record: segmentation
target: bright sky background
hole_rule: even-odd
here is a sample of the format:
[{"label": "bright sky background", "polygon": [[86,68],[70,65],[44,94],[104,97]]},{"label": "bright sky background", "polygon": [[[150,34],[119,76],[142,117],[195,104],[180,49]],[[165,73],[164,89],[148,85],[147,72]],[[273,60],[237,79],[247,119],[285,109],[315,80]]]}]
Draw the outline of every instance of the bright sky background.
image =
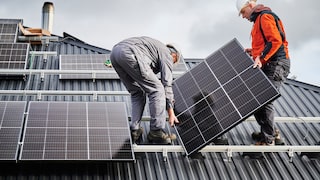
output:
[{"label": "bright sky background", "polygon": [[[253,23],[239,17],[234,0],[50,0],[46,0],[54,3],[54,17],[53,34],[61,36],[64,31],[90,44],[107,49],[111,50],[114,44],[126,38],[133,36],[149,36],[157,39],[165,43],[173,42],[179,44],[185,58],[205,58],[225,44],[236,37],[244,47],[250,47],[250,31]],[[318,62],[320,54],[320,13],[319,9],[320,5],[320,0],[258,0],[258,2],[270,7],[283,21],[289,43],[289,51],[291,59],[291,69],[290,78],[296,77],[296,80],[315,85],[320,86],[320,62]],[[0,18],[13,19],[23,19],[23,25],[30,27],[41,27],[41,16],[44,0],[1,0],[0,7]]]}]

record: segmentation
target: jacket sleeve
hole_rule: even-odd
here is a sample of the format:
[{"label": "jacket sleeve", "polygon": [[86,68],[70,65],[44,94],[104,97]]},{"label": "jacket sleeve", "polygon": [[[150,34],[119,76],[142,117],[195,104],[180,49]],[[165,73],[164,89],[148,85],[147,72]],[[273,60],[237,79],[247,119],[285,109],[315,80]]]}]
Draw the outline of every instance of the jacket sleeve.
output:
[{"label": "jacket sleeve", "polygon": [[160,60],[160,65],[161,81],[164,87],[166,99],[166,109],[173,108],[174,98],[172,87],[173,79],[172,70],[173,66],[173,62],[170,56],[162,56]]},{"label": "jacket sleeve", "polygon": [[266,39],[264,50],[262,52],[260,58],[264,60],[264,61],[268,61],[278,50],[281,47],[282,43],[282,38],[274,18],[271,14],[263,14],[261,17],[261,21],[260,21],[263,32]]}]

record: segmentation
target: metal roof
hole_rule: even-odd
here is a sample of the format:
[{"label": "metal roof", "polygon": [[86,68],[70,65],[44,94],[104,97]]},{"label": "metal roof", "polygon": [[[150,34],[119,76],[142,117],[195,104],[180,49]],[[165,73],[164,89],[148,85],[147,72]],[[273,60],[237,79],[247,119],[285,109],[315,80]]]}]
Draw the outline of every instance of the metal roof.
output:
[{"label": "metal roof", "polygon": [[[91,162],[71,163],[19,162],[15,163],[5,162],[0,162],[0,179],[318,179],[320,175],[320,159],[303,156],[298,152],[275,152],[265,153],[265,159],[254,159],[242,156],[241,152],[208,152],[202,153],[204,158],[196,159],[185,157],[184,152],[167,152],[167,162],[163,161],[165,152],[152,153],[148,152],[136,153],[136,162]],[[281,91],[282,96],[275,101],[277,119],[276,125],[280,130],[282,136],[288,145],[296,146],[315,145],[320,141],[320,87],[289,79],[284,85]],[[59,74],[27,74],[27,80],[1,80],[0,90],[22,90],[57,91],[127,91],[119,79],[105,80],[59,80]],[[58,37],[59,41],[41,45],[32,45],[32,51],[55,51],[59,54],[86,54],[109,53],[109,50],[90,45],[68,34],[64,34],[64,37]],[[96,97],[89,95],[25,95],[0,94],[0,101],[96,101],[123,101],[127,103],[128,113],[131,107],[129,96],[100,95]],[[249,120],[240,124],[224,135],[228,139],[229,145],[252,145],[251,133],[260,129],[255,121]],[[44,70],[59,70],[59,56],[50,56],[45,60],[42,55],[29,58],[29,69]],[[191,68],[203,60],[201,59],[186,59],[187,66]],[[147,133],[149,129],[149,121],[143,121],[142,125]],[[167,126],[167,131],[174,132],[173,128]],[[144,116],[148,117],[148,111],[146,107]],[[147,140],[145,133],[142,140]],[[175,145],[180,145],[179,140]]]}]

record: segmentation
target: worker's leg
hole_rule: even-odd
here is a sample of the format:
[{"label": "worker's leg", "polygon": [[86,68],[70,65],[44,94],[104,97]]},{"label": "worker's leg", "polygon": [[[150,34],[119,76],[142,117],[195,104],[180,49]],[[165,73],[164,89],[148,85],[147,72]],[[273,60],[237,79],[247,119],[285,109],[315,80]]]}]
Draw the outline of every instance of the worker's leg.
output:
[{"label": "worker's leg", "polygon": [[135,79],[143,90],[148,94],[149,101],[150,117],[150,129],[153,130],[162,130],[165,128],[166,116],[166,100],[164,87],[160,80],[159,79],[156,74],[154,74],[151,68],[140,59],[139,61],[138,59],[139,67],[140,71],[144,72],[135,77]]},{"label": "worker's leg", "polygon": [[271,144],[274,140],[274,106],[272,102],[270,103],[268,103],[256,112],[254,115],[256,119],[256,120],[260,126],[262,138],[261,141],[267,143],[267,144]]},{"label": "worker's leg", "polygon": [[110,59],[111,57],[112,64],[113,66],[120,78],[120,79],[126,87],[130,94],[131,94],[132,112],[131,122],[130,126],[131,130],[135,130],[139,129],[141,120],[143,113],[146,101],[146,96],[144,92],[140,87],[136,81],[132,78],[132,74],[136,74],[139,73],[137,62],[133,57],[132,55],[132,51],[131,50],[127,48],[122,46],[120,46],[113,48]]},{"label": "worker's leg", "polygon": [[[266,142],[267,144],[271,144],[274,140],[275,139],[274,134],[275,136],[274,115],[275,111],[274,107],[273,102],[269,102],[257,111],[254,115],[257,121],[261,128],[262,141]],[[263,70],[266,75],[278,91],[281,87],[284,81],[288,74],[287,70],[290,68],[288,68],[282,67],[282,64],[278,62],[272,62],[268,63],[264,66]]]}]

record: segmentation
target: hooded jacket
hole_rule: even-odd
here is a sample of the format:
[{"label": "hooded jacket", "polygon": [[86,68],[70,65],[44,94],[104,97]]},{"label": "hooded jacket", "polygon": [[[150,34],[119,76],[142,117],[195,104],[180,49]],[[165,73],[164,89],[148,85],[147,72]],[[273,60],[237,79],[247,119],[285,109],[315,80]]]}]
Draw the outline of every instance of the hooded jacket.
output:
[{"label": "hooded jacket", "polygon": [[[283,25],[280,19],[276,15],[272,13],[271,9],[260,4],[255,6],[251,15],[250,19],[254,24],[251,32],[252,42],[252,55],[254,59],[258,56],[260,56],[260,59],[263,64],[269,61],[275,61],[279,59],[289,59],[288,46],[288,42],[287,42]],[[269,12],[271,13],[264,13]]]}]

